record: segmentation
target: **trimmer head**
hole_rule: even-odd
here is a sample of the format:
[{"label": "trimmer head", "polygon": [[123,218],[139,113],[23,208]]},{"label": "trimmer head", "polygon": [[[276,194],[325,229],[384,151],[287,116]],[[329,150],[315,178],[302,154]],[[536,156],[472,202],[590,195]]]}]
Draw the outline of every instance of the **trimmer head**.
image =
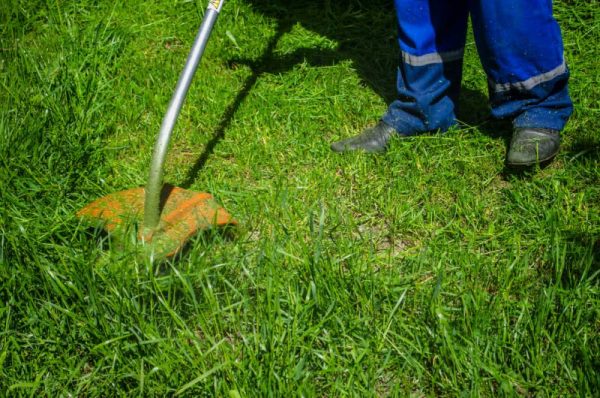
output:
[{"label": "trimmer head", "polygon": [[144,200],[145,188],[137,188],[110,194],[91,203],[79,211],[77,215],[88,224],[105,229],[111,235],[121,237],[130,232],[132,227],[137,229],[137,237],[138,241],[149,247],[153,254],[154,258],[168,258],[178,253],[189,239],[201,231],[212,228],[238,224],[225,209],[218,205],[212,196],[207,193],[190,191],[170,185],[164,185],[161,194],[161,218],[158,228],[148,231],[143,229]]},{"label": "trimmer head", "polygon": [[90,204],[78,212],[79,217],[96,226],[100,226],[116,237],[124,238],[134,231],[138,241],[149,249],[154,258],[163,258],[172,256],[182,249],[188,239],[200,231],[213,227],[231,224],[235,225],[236,221],[223,208],[218,205],[210,194],[189,191],[169,185],[163,185],[163,167],[170,137],[191,83],[218,15],[225,0],[210,0],[195,40],[164,117],[154,149],[148,182],[145,188],[132,189],[109,195]]}]

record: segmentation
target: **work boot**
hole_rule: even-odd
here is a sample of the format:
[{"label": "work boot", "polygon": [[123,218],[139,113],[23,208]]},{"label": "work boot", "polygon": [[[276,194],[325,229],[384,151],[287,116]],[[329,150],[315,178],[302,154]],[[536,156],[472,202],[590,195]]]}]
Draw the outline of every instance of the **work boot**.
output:
[{"label": "work boot", "polygon": [[336,152],[344,152],[358,150],[362,150],[369,153],[384,152],[386,151],[389,140],[398,133],[394,128],[381,121],[378,124],[365,130],[360,134],[331,144],[331,149]]},{"label": "work boot", "polygon": [[558,131],[549,129],[537,128],[517,128],[514,132],[510,145],[506,161],[509,166],[530,166],[550,160],[558,153],[560,144],[560,136]]}]

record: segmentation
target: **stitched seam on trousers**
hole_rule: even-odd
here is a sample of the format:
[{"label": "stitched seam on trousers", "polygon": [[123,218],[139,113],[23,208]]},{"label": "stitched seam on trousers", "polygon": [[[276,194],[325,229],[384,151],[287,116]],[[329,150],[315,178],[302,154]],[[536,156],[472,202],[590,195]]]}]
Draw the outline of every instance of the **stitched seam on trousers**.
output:
[{"label": "stitched seam on trousers", "polygon": [[563,60],[562,64],[555,68],[545,73],[535,76],[523,81],[514,83],[503,83],[501,84],[491,81],[491,84],[495,92],[499,92],[508,91],[512,89],[525,90],[530,90],[536,86],[543,83],[547,82],[565,73],[567,70],[566,62]]},{"label": "stitched seam on trousers", "polygon": [[464,48],[450,52],[438,53],[432,53],[419,56],[413,55],[406,52],[402,51],[402,58],[403,62],[409,65],[414,66],[423,66],[431,64],[450,62],[455,61],[462,60],[464,53]]}]

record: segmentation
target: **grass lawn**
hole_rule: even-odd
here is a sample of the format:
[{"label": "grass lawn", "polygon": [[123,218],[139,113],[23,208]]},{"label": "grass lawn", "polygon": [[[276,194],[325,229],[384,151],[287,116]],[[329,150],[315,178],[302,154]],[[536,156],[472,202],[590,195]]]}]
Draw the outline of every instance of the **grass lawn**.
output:
[{"label": "grass lawn", "polygon": [[87,232],[74,213],[99,196],[145,184],[155,135],[205,9],[205,1],[3,0],[0,5],[0,396],[210,396],[233,397],[274,396],[597,396],[600,386],[600,4],[599,0],[556,0],[555,11],[563,30],[576,111],[564,134],[563,150],[551,166],[529,173],[512,173],[503,166],[510,126],[488,119],[486,78],[480,66],[471,36],[467,48],[460,129],[395,142],[384,155],[334,154],[328,143],[351,135],[377,120],[395,94],[396,31],[391,1],[358,1],[233,0],[225,4],[172,139],[165,180],[188,189],[211,192],[240,222],[232,234],[206,233],[192,241],[186,254],[173,261],[152,264],[129,247],[119,248]]}]

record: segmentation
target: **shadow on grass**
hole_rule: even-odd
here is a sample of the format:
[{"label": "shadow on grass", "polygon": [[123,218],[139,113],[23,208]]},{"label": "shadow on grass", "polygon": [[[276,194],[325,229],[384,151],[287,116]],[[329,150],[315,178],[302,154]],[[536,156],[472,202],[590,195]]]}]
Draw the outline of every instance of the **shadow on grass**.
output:
[{"label": "shadow on grass", "polygon": [[194,257],[198,257],[196,250],[199,248],[205,250],[211,246],[235,243],[239,236],[239,230],[237,230],[235,226],[229,225],[220,227],[204,229],[200,231],[186,241],[182,248],[174,256],[156,262],[157,266],[161,267],[165,267],[169,265],[180,261],[191,256]]},{"label": "shadow on grass", "polygon": [[569,152],[569,157],[570,161],[580,161],[578,162],[589,161],[595,163],[600,162],[600,143],[599,141],[587,138],[586,138],[575,141],[571,146]]},{"label": "shadow on grass", "polygon": [[578,231],[566,231],[564,240],[565,250],[565,258],[564,256],[565,270],[556,276],[564,287],[573,288],[585,281],[593,285],[598,283],[600,268],[600,235],[594,235]]},{"label": "shadow on grass", "polygon": [[[260,76],[266,73],[275,73],[269,68],[274,62],[274,50],[279,40],[288,30],[283,29],[279,29],[274,37],[270,40],[263,56],[257,61],[250,64],[252,68],[252,74],[247,78],[238,94],[236,96],[232,103],[228,106],[223,115],[209,142],[207,143],[203,152],[188,172],[184,181],[181,186],[187,189],[192,185],[200,170],[205,166],[206,162],[214,150],[214,149],[224,136],[225,132],[239,107],[248,95],[258,80]],[[230,66],[234,66],[236,62],[230,62]]]},{"label": "shadow on grass", "polygon": [[[260,58],[255,60],[233,59],[229,61],[231,68],[240,63],[249,66],[252,72],[235,98],[226,110],[205,149],[188,172],[181,187],[189,188],[220,141],[239,107],[262,75],[285,73],[301,62],[306,62],[313,66],[328,66],[347,60],[351,60],[363,84],[373,90],[387,102],[391,102],[395,96],[395,70],[398,52],[395,37],[396,28],[392,4],[382,0],[364,3],[357,0],[346,2],[333,2],[326,0],[317,4],[296,0],[248,0],[254,10],[277,21],[277,30]],[[283,56],[276,55],[274,51],[280,39],[292,30],[296,24],[300,24],[305,28],[340,43],[336,50],[304,48]]]}]

